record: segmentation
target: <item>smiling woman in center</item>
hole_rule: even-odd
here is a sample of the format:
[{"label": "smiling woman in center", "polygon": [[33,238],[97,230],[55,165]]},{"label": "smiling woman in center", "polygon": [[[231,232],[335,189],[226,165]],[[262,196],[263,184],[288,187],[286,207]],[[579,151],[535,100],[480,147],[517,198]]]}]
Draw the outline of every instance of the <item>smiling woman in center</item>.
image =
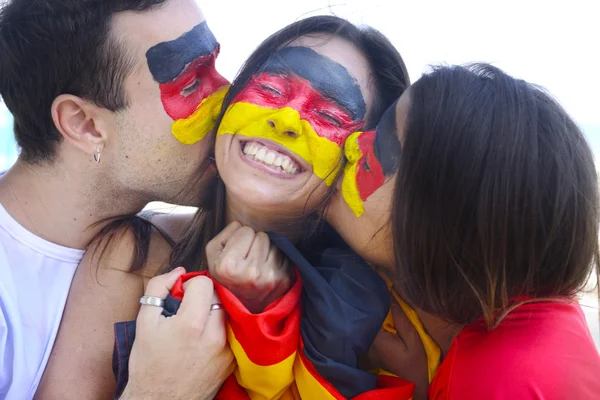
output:
[{"label": "smiling woman in center", "polygon": [[218,129],[215,151],[217,166],[227,192],[228,216],[250,223],[249,216],[255,213],[261,215],[260,221],[265,221],[264,211],[274,215],[281,209],[286,220],[304,215],[320,205],[341,170],[343,155],[343,144],[352,133],[362,129],[371,96],[369,84],[369,63],[352,43],[341,37],[303,36],[274,53],[232,100],[223,116]]}]

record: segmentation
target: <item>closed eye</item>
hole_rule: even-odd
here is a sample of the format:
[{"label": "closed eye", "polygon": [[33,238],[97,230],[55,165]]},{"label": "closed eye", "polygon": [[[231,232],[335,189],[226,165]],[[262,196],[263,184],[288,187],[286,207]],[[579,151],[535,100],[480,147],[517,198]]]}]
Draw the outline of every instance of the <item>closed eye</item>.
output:
[{"label": "closed eye", "polygon": [[260,88],[266,91],[276,95],[281,96],[283,95],[282,92],[271,86],[262,84],[261,83]]},{"label": "closed eye", "polygon": [[322,117],[326,119],[327,121],[332,123],[339,127],[343,126],[339,119],[326,112],[320,111],[318,111],[318,114]]},{"label": "closed eye", "polygon": [[365,171],[370,172],[371,172],[371,169],[367,161],[368,160],[364,160],[364,167]]},{"label": "closed eye", "polygon": [[182,96],[186,97],[194,93],[198,87],[199,87],[200,83],[198,79],[195,79],[192,83],[187,86],[180,92]]}]

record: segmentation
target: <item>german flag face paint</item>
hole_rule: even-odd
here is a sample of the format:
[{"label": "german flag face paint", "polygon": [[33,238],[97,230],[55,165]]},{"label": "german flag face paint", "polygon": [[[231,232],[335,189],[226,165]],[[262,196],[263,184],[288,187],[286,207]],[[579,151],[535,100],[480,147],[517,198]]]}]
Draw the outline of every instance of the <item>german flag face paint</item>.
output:
[{"label": "german flag face paint", "polygon": [[268,139],[285,147],[303,159],[313,167],[313,173],[325,181],[327,185],[331,185],[340,169],[343,144],[349,135],[362,127],[365,113],[365,104],[360,88],[355,80],[343,66],[307,47],[288,47],[276,52],[232,102],[225,114],[218,130],[218,134],[236,134],[252,138]]},{"label": "german flag face paint", "polygon": [[173,41],[159,43],[148,50],[146,56],[148,65],[154,79],[159,85],[163,107],[169,116],[175,121],[172,127],[173,134],[179,141],[185,144],[192,144],[201,140],[211,131],[213,127],[227,89],[228,81],[216,71],[215,64],[220,48],[205,20],[203,22]]},{"label": "german flag face paint", "polygon": [[400,143],[397,138],[396,121],[396,101],[383,115],[375,131],[353,133],[346,142],[344,148],[344,153],[347,159],[347,163],[344,169],[344,175],[342,183],[342,193],[345,200],[357,217],[364,213],[364,202],[385,183],[385,180],[396,172],[401,151]]}]

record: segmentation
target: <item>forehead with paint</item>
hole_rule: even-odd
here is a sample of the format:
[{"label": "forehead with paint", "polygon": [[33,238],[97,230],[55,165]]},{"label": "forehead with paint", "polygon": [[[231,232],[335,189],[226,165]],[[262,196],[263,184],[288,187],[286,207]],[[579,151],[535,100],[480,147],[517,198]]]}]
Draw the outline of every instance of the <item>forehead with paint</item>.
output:
[{"label": "forehead with paint", "polygon": [[205,20],[176,39],[159,43],[149,49],[146,54],[147,63],[153,78],[159,85],[163,107],[167,113],[174,121],[172,128],[173,133],[180,142],[187,144],[192,144],[204,138],[213,127],[218,112],[227,88],[228,81],[219,74],[215,67],[215,61],[220,49],[219,45],[209,28]]},{"label": "forehead with paint", "polygon": [[364,211],[364,202],[374,193],[396,172],[401,154],[401,144],[398,138],[397,106],[400,101],[395,101],[386,111],[383,115],[375,130],[366,132],[356,132],[349,137],[345,144],[344,152],[347,162],[344,171],[344,176],[342,184],[342,196],[358,218]]},{"label": "forehead with paint", "polygon": [[[313,173],[330,185],[334,180],[341,161],[343,144],[349,135],[362,127],[366,112],[366,105],[361,86],[343,65],[309,47],[291,46],[279,50],[264,64],[247,85],[235,98],[225,114],[219,129],[219,134],[237,134],[270,140],[290,150],[312,166]],[[252,142],[242,150],[247,155],[266,163],[276,162],[277,156],[272,161],[268,151],[261,151],[263,146],[258,143]],[[292,165],[290,172],[295,171]]]}]

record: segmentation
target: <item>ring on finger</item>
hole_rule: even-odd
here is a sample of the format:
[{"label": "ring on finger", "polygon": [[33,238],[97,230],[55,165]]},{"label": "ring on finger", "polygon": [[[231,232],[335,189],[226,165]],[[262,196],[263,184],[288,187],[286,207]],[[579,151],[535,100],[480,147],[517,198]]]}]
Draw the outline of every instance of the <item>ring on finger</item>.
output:
[{"label": "ring on finger", "polygon": [[162,298],[153,296],[142,296],[140,299],[139,303],[142,305],[147,305],[164,308],[165,302],[166,301]]},{"label": "ring on finger", "polygon": [[211,304],[210,311],[219,310],[225,309],[222,303],[213,303],[215,304]]}]

